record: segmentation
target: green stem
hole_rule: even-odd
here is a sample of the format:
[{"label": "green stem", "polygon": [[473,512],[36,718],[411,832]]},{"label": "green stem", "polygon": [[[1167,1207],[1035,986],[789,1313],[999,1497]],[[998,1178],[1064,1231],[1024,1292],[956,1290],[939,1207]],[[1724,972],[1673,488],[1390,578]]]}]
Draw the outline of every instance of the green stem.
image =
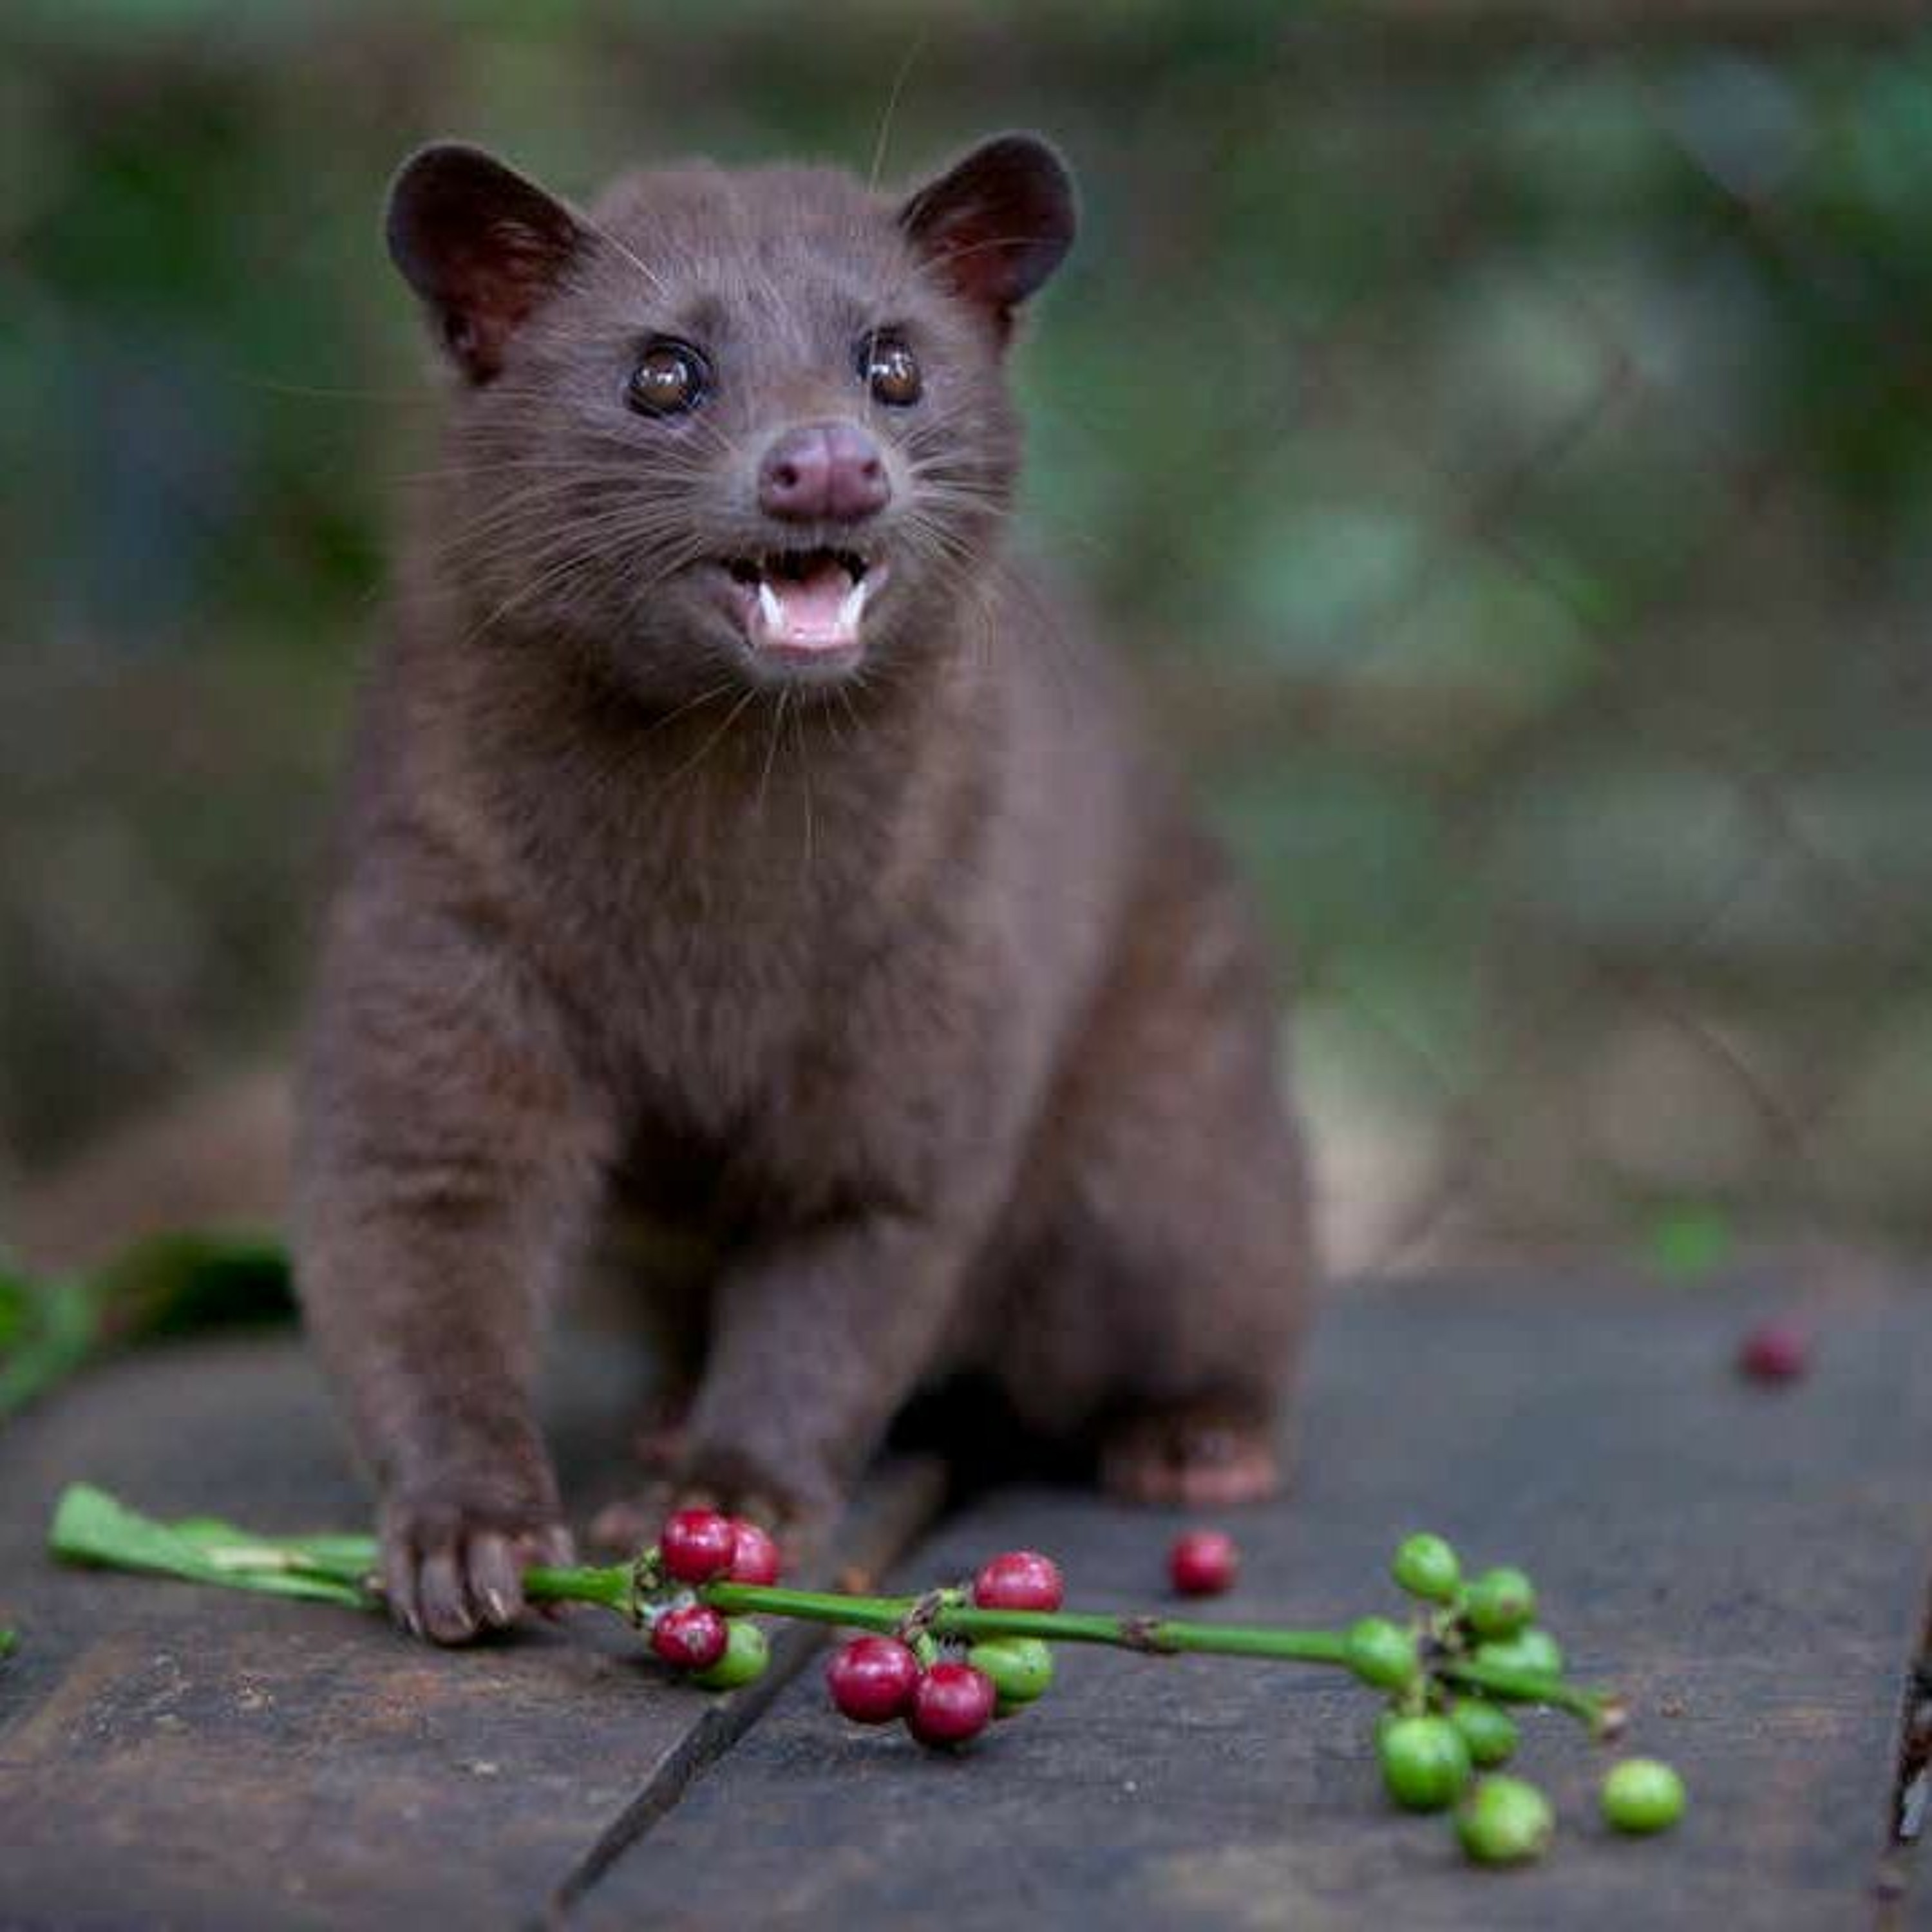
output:
[{"label": "green stem", "polygon": [[[970,1638],[1013,1636],[1108,1645],[1147,1651],[1266,1657],[1283,1660],[1342,1664],[1347,1661],[1347,1640],[1341,1633],[1207,1625],[1168,1619],[1072,1612],[990,1610],[944,1604],[935,1610],[926,1626],[934,1636]],[[724,1614],[771,1614],[884,1633],[894,1631],[922,1599],[856,1597],[729,1582],[706,1585],[696,1594]]]},{"label": "green stem", "polygon": [[[1110,1646],[1145,1652],[1252,1657],[1348,1667],[1348,1642],[1344,1632],[1215,1625],[1144,1616],[981,1609],[944,1602],[932,1608],[924,1626],[934,1636],[970,1639],[1012,1636]],[[887,1634],[896,1632],[928,1598],[860,1596],[719,1581],[696,1589],[697,1598],[725,1615],[761,1614]],[[1441,1657],[1432,1666],[1436,1676],[1445,1682],[1507,1701],[1542,1705],[1566,1712],[1601,1732],[1613,1726],[1618,1707],[1612,1701],[1553,1677],[1465,1659]],[[530,1570],[524,1576],[526,1592],[532,1601],[578,1600],[597,1604],[635,1620],[635,1580],[628,1566]]]},{"label": "green stem", "polygon": [[1604,1736],[1612,1735],[1622,1723],[1622,1708],[1616,1699],[1586,1690],[1562,1680],[1538,1672],[1524,1672],[1468,1659],[1442,1658],[1433,1663],[1433,1673],[1444,1681],[1507,1702],[1543,1705],[1567,1712]]}]

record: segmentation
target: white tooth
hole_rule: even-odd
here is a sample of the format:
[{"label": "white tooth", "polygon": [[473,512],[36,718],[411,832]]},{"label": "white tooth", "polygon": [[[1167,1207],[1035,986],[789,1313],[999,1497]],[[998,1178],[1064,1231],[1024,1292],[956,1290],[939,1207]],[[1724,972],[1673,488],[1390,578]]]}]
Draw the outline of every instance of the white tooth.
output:
[{"label": "white tooth", "polygon": [[784,616],[782,603],[770,583],[761,580],[758,586],[758,607],[764,628],[769,634],[777,634],[784,628]]},{"label": "white tooth", "polygon": [[836,629],[842,635],[856,635],[860,622],[867,596],[868,585],[866,580],[861,579],[854,584],[842,602],[836,620]]}]

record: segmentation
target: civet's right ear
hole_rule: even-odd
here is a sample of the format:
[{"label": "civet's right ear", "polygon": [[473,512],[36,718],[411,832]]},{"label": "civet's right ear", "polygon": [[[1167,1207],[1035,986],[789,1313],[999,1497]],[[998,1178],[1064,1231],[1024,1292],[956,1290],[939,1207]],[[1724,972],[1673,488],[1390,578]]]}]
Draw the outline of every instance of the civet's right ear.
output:
[{"label": "civet's right ear", "polygon": [[388,250],[396,266],[424,302],[443,346],[472,384],[485,383],[499,372],[511,337],[555,287],[572,259],[588,242],[590,231],[563,203],[478,148],[445,142],[422,149],[403,166],[389,193],[386,226]]}]

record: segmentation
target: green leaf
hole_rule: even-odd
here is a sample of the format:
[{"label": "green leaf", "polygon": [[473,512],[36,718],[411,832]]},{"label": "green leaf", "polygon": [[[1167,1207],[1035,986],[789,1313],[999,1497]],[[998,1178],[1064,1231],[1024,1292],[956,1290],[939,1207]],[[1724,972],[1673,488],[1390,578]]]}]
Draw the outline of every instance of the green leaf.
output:
[{"label": "green leaf", "polygon": [[339,1537],[274,1540],[255,1538],[211,1518],[189,1519],[179,1525],[164,1524],[131,1510],[104,1491],[85,1484],[70,1486],[59,1500],[50,1531],[50,1548],[62,1561],[166,1575],[187,1581],[366,1607],[373,1599],[360,1578],[373,1564],[376,1550],[371,1539]]}]

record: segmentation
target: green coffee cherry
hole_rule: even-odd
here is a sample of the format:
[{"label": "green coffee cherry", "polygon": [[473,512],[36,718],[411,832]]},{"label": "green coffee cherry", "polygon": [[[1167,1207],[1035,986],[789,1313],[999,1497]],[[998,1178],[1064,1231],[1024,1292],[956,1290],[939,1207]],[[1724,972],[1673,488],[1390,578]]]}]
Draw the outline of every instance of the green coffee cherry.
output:
[{"label": "green coffee cherry", "polygon": [[704,1671],[693,1674],[691,1682],[709,1690],[729,1690],[754,1682],[763,1675],[769,1663],[769,1646],[763,1630],[747,1618],[727,1618],[727,1646],[718,1660]]},{"label": "green coffee cherry", "polygon": [[1462,1737],[1474,1766],[1490,1769],[1506,1762],[1516,1750],[1519,1740],[1518,1726],[1508,1714],[1497,1705],[1480,1698],[1465,1697],[1458,1700],[1448,1712],[1448,1719]]},{"label": "green coffee cherry", "polygon": [[1405,1808],[1420,1811],[1442,1810],[1454,1802],[1468,1786],[1472,1773],[1469,1751],[1459,1730],[1445,1719],[1431,1716],[1399,1717],[1378,1730],[1378,1754],[1385,1786],[1392,1800]]},{"label": "green coffee cherry", "polygon": [[992,1679],[996,1692],[995,1718],[1009,1717],[1042,1696],[1054,1681],[1054,1666],[1050,1648],[1042,1640],[1017,1636],[986,1639],[970,1646],[967,1660]]},{"label": "green coffee cherry", "polygon": [[1508,1638],[1532,1623],[1537,1609],[1537,1595],[1529,1578],[1519,1569],[1499,1567],[1482,1574],[1468,1587],[1463,1611],[1472,1630],[1481,1638]]},{"label": "green coffee cherry", "polygon": [[1534,1625],[1507,1638],[1478,1644],[1472,1654],[1477,1661],[1510,1670],[1555,1677],[1562,1676],[1564,1663],[1564,1654],[1556,1640],[1546,1631]]},{"label": "green coffee cherry", "polygon": [[1464,1852],[1474,1862],[1490,1864],[1508,1864],[1534,1861],[1546,1850],[1554,1828],[1553,1815],[1547,1799],[1537,1787],[1521,1779],[1502,1774],[1480,1780],[1457,1810],[1455,1824]]},{"label": "green coffee cherry", "polygon": [[1420,1670],[1414,1636],[1386,1618],[1371,1617],[1359,1620],[1347,1634],[1347,1661],[1358,1679],[1378,1689],[1402,1690],[1415,1681]]},{"label": "green coffee cherry", "polygon": [[1681,1776],[1670,1765],[1653,1759],[1633,1758],[1614,1765],[1603,1780],[1600,1799],[1604,1818],[1616,1830],[1633,1834],[1648,1834],[1664,1831],[1675,1825],[1682,1818],[1687,1803],[1685,1790]]},{"label": "green coffee cherry", "polygon": [[1407,1538],[1398,1547],[1390,1568],[1394,1580],[1401,1589],[1423,1600],[1444,1604],[1454,1601],[1462,1580],[1460,1562],[1453,1547],[1442,1537],[1420,1532]]}]

